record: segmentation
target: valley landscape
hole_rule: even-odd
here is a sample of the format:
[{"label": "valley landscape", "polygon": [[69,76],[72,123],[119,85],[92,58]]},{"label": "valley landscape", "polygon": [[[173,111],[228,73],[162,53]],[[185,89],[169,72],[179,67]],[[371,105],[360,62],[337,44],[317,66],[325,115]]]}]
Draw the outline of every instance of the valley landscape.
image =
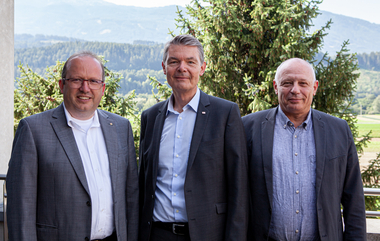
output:
[{"label": "valley landscape", "polygon": [[[174,6],[151,8],[131,7],[117,5],[100,0],[38,0],[34,1],[18,0],[15,4],[15,76],[19,77],[20,73],[17,67],[20,64],[27,66],[43,76],[45,68],[53,65],[58,61],[64,61],[73,53],[82,49],[87,49],[105,57],[107,68],[122,74],[119,92],[124,95],[135,89],[140,109],[148,107],[147,103],[152,93],[152,88],[147,75],[156,77],[162,83],[166,80],[161,68],[161,61],[164,43],[171,38],[170,32],[180,33],[176,26],[177,11],[187,12],[185,8]],[[320,14],[313,22],[314,26],[309,29],[310,32],[317,31],[331,19],[333,23],[328,31],[328,35],[324,37],[324,45],[320,53],[326,53],[333,58],[345,40],[349,40],[349,47],[350,53],[357,53],[360,76],[357,82],[357,91],[351,108],[358,114],[380,114],[380,44],[374,40],[380,39],[380,25],[357,19],[320,10]],[[374,155],[380,147],[377,138],[365,151]],[[380,130],[380,125],[378,121],[374,120],[370,127],[375,137],[380,138],[376,133]],[[360,130],[365,132],[368,119],[359,118]]]}]

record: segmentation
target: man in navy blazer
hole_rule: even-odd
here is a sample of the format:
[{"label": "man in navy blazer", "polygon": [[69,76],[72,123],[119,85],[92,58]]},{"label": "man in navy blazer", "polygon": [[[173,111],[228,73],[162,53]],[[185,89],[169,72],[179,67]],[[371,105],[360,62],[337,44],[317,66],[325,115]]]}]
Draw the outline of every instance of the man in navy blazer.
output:
[{"label": "man in navy blazer", "polygon": [[202,46],[197,39],[189,35],[179,35],[167,43],[165,47],[162,67],[173,92],[169,99],[155,105],[142,113],[141,121],[140,160],[140,226],[139,241],[163,241],[180,240],[209,241],[234,240],[239,241],[246,240],[248,216],[248,188],[246,147],[243,127],[238,106],[234,103],[218,98],[207,95],[198,89],[197,84],[206,67],[204,60]]},{"label": "man in navy blazer", "polygon": [[131,126],[128,120],[120,116],[97,109],[105,90],[104,75],[104,67],[100,59],[92,52],[81,52],[71,56],[65,63],[59,83],[64,101],[59,107],[21,120],[15,135],[7,178],[8,205],[7,212],[9,241],[72,241],[76,240],[135,241],[138,235],[138,176],[136,158]]},{"label": "man in navy blazer", "polygon": [[[242,117],[247,139],[249,165],[250,205],[249,240],[327,240],[331,241],[346,240],[366,240],[366,224],[364,198],[358,158],[353,138],[349,127],[345,121],[311,108],[311,104],[318,87],[313,68],[309,63],[301,59],[295,58],[284,62],[278,67],[274,83],[274,88],[278,96],[279,107],[259,112]],[[343,220],[341,213],[343,207]]]}]

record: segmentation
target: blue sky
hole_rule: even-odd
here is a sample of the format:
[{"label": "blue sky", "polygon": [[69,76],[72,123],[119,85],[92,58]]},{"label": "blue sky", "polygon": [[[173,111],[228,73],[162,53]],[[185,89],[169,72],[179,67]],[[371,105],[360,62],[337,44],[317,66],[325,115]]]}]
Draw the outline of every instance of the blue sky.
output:
[{"label": "blue sky", "polygon": [[[380,9],[380,0],[324,0],[322,4],[318,5],[320,9],[334,13],[348,16],[363,19],[368,21],[374,23],[380,24],[380,14],[378,13]],[[138,0],[140,1],[132,0],[105,0],[105,1],[114,3],[119,5],[123,5],[145,7],[155,7],[171,5],[179,5],[184,6],[190,4],[191,0]]]}]

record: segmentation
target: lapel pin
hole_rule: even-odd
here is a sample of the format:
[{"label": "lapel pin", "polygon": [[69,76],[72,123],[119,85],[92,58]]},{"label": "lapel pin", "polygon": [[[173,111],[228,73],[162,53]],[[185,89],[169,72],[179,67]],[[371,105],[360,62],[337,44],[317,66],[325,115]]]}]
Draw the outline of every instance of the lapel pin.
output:
[{"label": "lapel pin", "polygon": [[202,111],[202,114],[205,115],[207,113],[204,111]]},{"label": "lapel pin", "polygon": [[111,127],[113,124],[114,123],[110,123]]}]

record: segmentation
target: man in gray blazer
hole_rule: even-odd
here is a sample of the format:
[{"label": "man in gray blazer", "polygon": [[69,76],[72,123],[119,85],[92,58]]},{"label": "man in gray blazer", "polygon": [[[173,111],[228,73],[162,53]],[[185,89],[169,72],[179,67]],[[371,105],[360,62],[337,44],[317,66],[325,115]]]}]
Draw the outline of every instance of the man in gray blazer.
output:
[{"label": "man in gray blazer", "polygon": [[81,52],[71,56],[65,64],[62,73],[62,79],[58,82],[65,101],[59,107],[21,120],[15,136],[7,177],[8,204],[7,209],[8,219],[9,241],[66,241],[82,240],[133,241],[137,240],[138,230],[138,176],[135,152],[131,126],[127,119],[111,113],[97,109],[105,89],[104,67],[100,59],[91,52]]},{"label": "man in gray blazer", "polygon": [[[301,59],[295,58],[284,62],[278,67],[274,83],[274,88],[278,96],[279,104],[277,108],[258,112],[242,117],[247,139],[249,166],[250,199],[251,211],[249,229],[249,240],[327,240],[331,241],[348,240],[366,240],[366,224],[364,198],[358,158],[353,138],[349,127],[345,121],[311,108],[311,104],[318,87],[313,68],[309,63]],[[341,213],[341,204],[343,208],[343,220]]]},{"label": "man in gray blazer", "polygon": [[207,95],[198,89],[197,84],[206,67],[204,60],[202,46],[197,39],[189,35],[178,35],[165,45],[162,67],[173,92],[169,99],[154,106],[143,112],[141,119],[140,166],[140,197],[141,219],[139,241],[173,241],[190,240],[199,241],[246,240],[248,213],[247,161],[244,131],[239,112],[238,106],[234,103],[218,98]]}]

